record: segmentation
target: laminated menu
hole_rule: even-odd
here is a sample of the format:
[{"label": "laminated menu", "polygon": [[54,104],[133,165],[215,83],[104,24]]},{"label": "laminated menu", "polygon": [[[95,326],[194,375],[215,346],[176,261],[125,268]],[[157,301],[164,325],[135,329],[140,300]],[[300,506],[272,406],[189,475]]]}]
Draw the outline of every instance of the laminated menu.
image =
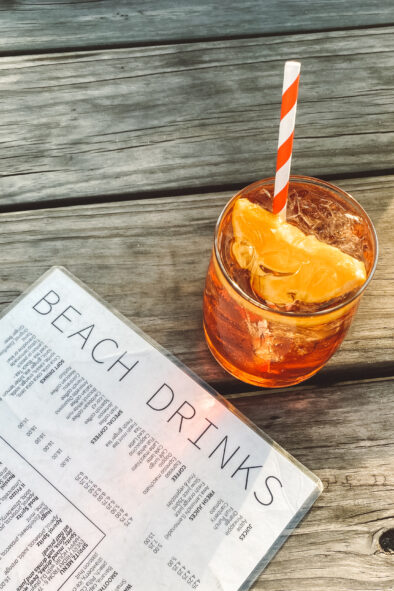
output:
[{"label": "laminated menu", "polygon": [[320,481],[192,373],[101,300],[64,268],[53,267],[0,317],[0,591],[188,591],[230,591],[247,590],[321,492]]}]

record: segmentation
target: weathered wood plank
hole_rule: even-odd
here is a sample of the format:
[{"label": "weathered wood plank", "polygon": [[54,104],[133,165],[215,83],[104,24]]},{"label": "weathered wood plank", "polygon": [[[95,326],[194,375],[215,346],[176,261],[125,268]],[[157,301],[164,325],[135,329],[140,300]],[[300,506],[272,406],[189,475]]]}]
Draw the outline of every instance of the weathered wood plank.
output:
[{"label": "weathered wood plank", "polygon": [[[15,297],[49,267],[56,264],[67,267],[162,345],[176,355],[202,377],[223,391],[236,390],[243,391],[245,386],[232,380],[211,358],[204,341],[201,324],[202,292],[212,244],[214,224],[221,209],[230,195],[225,193],[140,200],[120,203],[48,209],[0,215],[0,308]],[[364,296],[357,316],[350,333],[341,348],[317,379],[387,375],[393,369],[394,349],[394,303],[392,219],[394,208],[393,198],[394,176],[341,182],[342,186],[352,191],[375,220],[380,241],[380,259],[375,278]]]},{"label": "weathered wood plank", "polygon": [[355,0],[350,5],[340,0],[300,0],[284,3],[277,0],[248,0],[241,3],[234,0],[202,0],[197,3],[191,0],[146,0],[142,3],[125,0],[91,0],[67,2],[63,0],[49,0],[44,3],[30,0],[2,1],[0,12],[0,51],[27,51],[60,48],[142,43],[235,36],[334,29],[390,24],[394,23],[394,10],[391,0],[382,0],[378,2]]},{"label": "weathered wood plank", "polygon": [[300,393],[299,389],[284,391],[262,397],[235,399],[235,406],[318,475],[324,483],[324,491],[312,509],[259,579],[252,589],[270,591],[392,591],[394,587],[394,554],[384,553],[379,543],[381,534],[394,527],[393,501],[394,497],[394,381],[384,381],[327,388],[317,388]]},{"label": "weathered wood plank", "polygon": [[278,129],[283,61],[291,56],[302,60],[303,67],[292,172],[318,176],[392,168],[393,145],[394,81],[391,73],[394,62],[394,28],[355,31],[117,50],[2,58],[0,62],[2,107],[2,123],[0,129],[0,204],[112,195],[214,186],[244,185],[258,178],[271,175],[274,169]]}]

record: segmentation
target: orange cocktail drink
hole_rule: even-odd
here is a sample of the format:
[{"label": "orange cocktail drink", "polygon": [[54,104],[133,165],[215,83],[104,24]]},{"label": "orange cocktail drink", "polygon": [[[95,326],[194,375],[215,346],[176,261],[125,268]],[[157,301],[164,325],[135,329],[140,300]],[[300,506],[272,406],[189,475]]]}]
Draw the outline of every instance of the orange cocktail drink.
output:
[{"label": "orange cocktail drink", "polygon": [[291,177],[287,203],[286,222],[271,214],[275,179],[260,180],[242,190],[230,200],[218,220],[213,251],[209,267],[204,295],[204,329],[209,348],[219,363],[234,376],[251,384],[268,387],[277,387],[293,385],[310,377],[324,365],[343,341],[359,303],[362,294],[372,277],[377,262],[377,239],[372,223],[363,209],[351,196],[331,184],[308,177]]}]

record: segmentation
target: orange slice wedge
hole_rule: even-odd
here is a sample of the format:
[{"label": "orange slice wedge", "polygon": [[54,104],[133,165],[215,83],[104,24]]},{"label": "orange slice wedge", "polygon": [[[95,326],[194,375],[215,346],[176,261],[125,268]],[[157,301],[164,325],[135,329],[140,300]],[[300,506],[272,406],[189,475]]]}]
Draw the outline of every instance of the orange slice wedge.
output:
[{"label": "orange slice wedge", "polygon": [[342,296],[362,285],[366,279],[366,271],[364,263],[334,247],[319,240],[313,235],[307,235],[294,225],[280,221],[278,216],[273,214],[245,198],[240,198],[235,203],[232,215],[232,221],[234,237],[232,248],[233,255],[241,268],[249,270],[251,275],[251,287],[260,298],[275,304],[290,304],[296,301],[308,303],[320,303]]}]

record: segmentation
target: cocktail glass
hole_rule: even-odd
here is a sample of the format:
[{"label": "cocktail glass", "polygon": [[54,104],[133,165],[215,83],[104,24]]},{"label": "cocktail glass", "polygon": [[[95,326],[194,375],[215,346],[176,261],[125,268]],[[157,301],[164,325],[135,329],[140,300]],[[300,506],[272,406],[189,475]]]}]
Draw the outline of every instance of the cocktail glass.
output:
[{"label": "cocktail glass", "polygon": [[273,178],[258,181],[244,188],[230,200],[219,217],[216,227],[214,245],[207,276],[204,297],[204,331],[209,348],[218,362],[232,375],[250,384],[266,387],[281,387],[293,385],[307,379],[321,369],[338,348],[346,335],[359,304],[362,294],[369,283],[376,268],[378,249],[376,233],[370,218],[354,198],[336,186],[312,177],[291,176],[287,207],[287,221],[298,226],[305,234],[313,234],[319,239],[364,262],[367,275],[366,281],[357,289],[339,298],[314,305],[297,302],[290,306],[277,305],[261,300],[252,290],[248,271],[239,268],[231,252],[233,237],[231,217],[235,201],[245,197],[271,211],[274,182]]}]

